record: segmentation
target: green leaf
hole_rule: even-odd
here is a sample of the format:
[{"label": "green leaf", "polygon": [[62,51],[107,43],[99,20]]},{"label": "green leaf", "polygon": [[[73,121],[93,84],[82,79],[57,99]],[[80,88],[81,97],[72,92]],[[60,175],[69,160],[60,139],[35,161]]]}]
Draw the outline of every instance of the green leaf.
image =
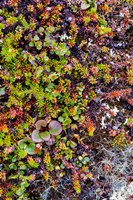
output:
[{"label": "green leaf", "polygon": [[34,39],[34,41],[38,41],[40,39],[37,34],[36,36],[35,34]]},{"label": "green leaf", "polygon": [[90,4],[86,3],[87,2],[82,2],[81,5],[81,9],[84,10],[85,10],[90,7]]},{"label": "green leaf", "polygon": [[20,161],[18,164],[21,171],[22,170],[26,170],[27,168],[27,167],[24,163]]},{"label": "green leaf", "polygon": [[99,16],[98,21],[100,24],[101,25],[106,27],[107,25],[107,21],[102,18],[100,18]]},{"label": "green leaf", "polygon": [[25,172],[22,170],[20,171],[19,172],[20,175],[24,175]]},{"label": "green leaf", "polygon": [[22,149],[26,149],[27,145],[23,142],[20,142],[22,143],[18,146]]},{"label": "green leaf", "polygon": [[79,119],[79,115],[77,115],[73,116],[74,121],[75,120],[78,120]]},{"label": "green leaf", "polygon": [[13,157],[12,160],[12,162],[16,162],[17,158],[15,157]]},{"label": "green leaf", "polygon": [[90,12],[92,13],[96,13],[97,9],[94,7],[92,7]]},{"label": "green leaf", "polygon": [[0,30],[4,29],[5,27],[6,26],[2,23],[0,23]]},{"label": "green leaf", "polygon": [[29,182],[28,184],[27,180],[25,180],[21,183],[21,187],[24,189],[29,186]]},{"label": "green leaf", "polygon": [[73,141],[70,141],[70,145],[73,149],[74,148],[78,145]]},{"label": "green leaf", "polygon": [[86,164],[90,161],[89,157],[84,157],[82,161],[83,164]]},{"label": "green leaf", "polygon": [[4,144],[3,139],[0,138],[0,146],[2,146]]},{"label": "green leaf", "polygon": [[42,35],[43,35],[44,29],[43,27],[39,27],[39,28],[38,32]]},{"label": "green leaf", "polygon": [[48,31],[51,33],[55,31],[55,27],[54,26],[50,26],[47,28],[47,32]]},{"label": "green leaf", "polygon": [[35,142],[42,142],[43,140],[40,135],[38,130],[34,130],[32,133],[31,138],[32,136],[32,141]]},{"label": "green leaf", "polygon": [[70,114],[69,110],[66,106],[64,109],[65,115],[66,113],[68,117]]},{"label": "green leaf", "polygon": [[10,169],[16,170],[17,168],[17,166],[13,163],[12,162],[9,166]]},{"label": "green leaf", "polygon": [[18,155],[20,158],[24,158],[28,155],[27,154],[26,150],[20,149],[18,153]]},{"label": "green leaf", "polygon": [[65,121],[64,120],[64,119],[61,115],[59,118],[58,116],[58,121],[61,122]]},{"label": "green leaf", "polygon": [[36,40],[35,45],[38,50],[42,49],[42,42],[41,41],[37,41]]},{"label": "green leaf", "polygon": [[59,130],[59,128],[55,128],[48,131],[50,132],[48,133],[53,134]]},{"label": "green leaf", "polygon": [[26,142],[27,143],[29,143],[27,144],[31,143],[31,140],[29,138],[25,138],[23,139],[18,141],[18,145],[21,149],[25,149],[27,146]]},{"label": "green leaf", "polygon": [[45,38],[44,46],[49,46],[51,41],[49,37],[47,35]]},{"label": "green leaf", "polygon": [[0,96],[4,95],[5,93],[5,88],[3,87],[4,88],[0,88]]},{"label": "green leaf", "polygon": [[44,69],[42,66],[38,66],[40,67],[37,67],[36,72],[37,77],[40,77],[41,73],[45,70]]},{"label": "green leaf", "polygon": [[21,188],[17,190],[16,193],[19,197],[20,196],[24,193],[24,189],[21,189]]},{"label": "green leaf", "polygon": [[40,135],[43,140],[48,141],[50,138],[50,132],[46,131],[45,132],[41,132]]},{"label": "green leaf", "polygon": [[37,45],[37,48],[36,46],[37,50],[41,50],[42,48],[42,46],[41,45]]},{"label": "green leaf", "polygon": [[64,122],[63,120],[63,125],[66,126],[72,122],[73,121],[69,118],[67,118],[67,120],[66,118]]},{"label": "green leaf", "polygon": [[95,132],[92,131],[88,132],[88,135],[91,137],[95,136],[94,135],[94,133]]},{"label": "green leaf", "polygon": [[9,180],[12,179],[17,179],[19,175],[20,174],[15,174],[17,175],[13,175],[9,176]]},{"label": "green leaf", "polygon": [[82,167],[82,163],[78,163],[77,165],[80,169]]},{"label": "green leaf", "polygon": [[28,164],[32,167],[34,168],[38,168],[39,164],[37,161],[36,163],[32,157],[29,161],[28,159]]},{"label": "green leaf", "polygon": [[30,42],[29,45],[30,47],[34,47],[34,43],[32,42]]},{"label": "green leaf", "polygon": [[27,146],[25,149],[28,154],[31,155],[35,154],[35,144],[33,143],[31,143],[28,145]]}]

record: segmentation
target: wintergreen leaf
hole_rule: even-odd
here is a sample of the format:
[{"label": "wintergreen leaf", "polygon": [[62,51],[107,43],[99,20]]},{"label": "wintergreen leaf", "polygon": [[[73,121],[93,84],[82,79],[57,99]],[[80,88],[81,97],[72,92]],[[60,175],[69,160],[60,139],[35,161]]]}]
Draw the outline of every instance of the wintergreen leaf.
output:
[{"label": "wintergreen leaf", "polygon": [[48,132],[51,134],[53,134],[59,130],[59,128],[54,128],[56,129],[52,129]]},{"label": "wintergreen leaf", "polygon": [[33,142],[42,142],[44,140],[40,137],[39,132],[38,130],[34,130],[32,133],[31,137]]},{"label": "wintergreen leaf", "polygon": [[33,143],[29,143],[31,144],[27,145],[26,149],[25,147],[26,152],[30,155],[33,155],[35,152],[35,144]]},{"label": "wintergreen leaf", "polygon": [[46,131],[45,132],[41,132],[40,134],[41,138],[45,141],[48,141],[50,138],[50,132]]},{"label": "wintergreen leaf", "polygon": [[40,127],[46,127],[47,125],[47,121],[45,120],[38,120],[35,124],[36,129],[39,130],[42,128]]},{"label": "wintergreen leaf", "polygon": [[[60,123],[61,122],[55,121],[57,120],[52,120],[49,124],[48,126],[50,130],[54,130],[54,134],[53,132],[52,135],[56,135],[55,136],[60,134],[62,131],[62,127]],[[57,130],[54,129],[59,129]]]}]

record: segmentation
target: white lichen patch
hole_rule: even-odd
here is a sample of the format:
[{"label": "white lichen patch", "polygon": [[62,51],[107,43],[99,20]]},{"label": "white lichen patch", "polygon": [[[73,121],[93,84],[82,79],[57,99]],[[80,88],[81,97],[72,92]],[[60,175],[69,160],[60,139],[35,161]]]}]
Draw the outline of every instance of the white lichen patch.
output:
[{"label": "white lichen patch", "polygon": [[111,197],[110,196],[110,200],[128,200],[131,198],[129,197],[133,195],[133,182],[131,182],[131,183],[126,186],[126,185],[121,186],[119,189],[119,190],[114,191]]},{"label": "white lichen patch", "polygon": [[[97,165],[95,162],[94,172],[98,171],[97,172],[97,176],[99,177],[101,176],[105,178],[106,182],[110,184],[109,200],[130,200],[133,198],[129,198],[133,195],[133,178],[132,180],[133,172],[133,143],[131,143],[131,144],[123,149],[116,148],[116,147],[108,149],[106,149],[102,144],[97,155],[102,155],[101,160]],[[97,200],[99,200],[100,199],[98,195],[96,199]],[[103,166],[108,166],[108,168],[103,168]],[[101,187],[100,190],[102,190]]]}]

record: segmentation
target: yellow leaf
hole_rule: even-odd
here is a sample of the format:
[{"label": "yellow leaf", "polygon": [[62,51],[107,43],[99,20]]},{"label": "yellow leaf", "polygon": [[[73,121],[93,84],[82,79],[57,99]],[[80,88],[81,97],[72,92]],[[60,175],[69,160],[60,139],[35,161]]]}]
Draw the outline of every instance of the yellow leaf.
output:
[{"label": "yellow leaf", "polygon": [[91,138],[92,137],[94,136],[94,132],[88,132],[88,134]]},{"label": "yellow leaf", "polygon": [[92,137],[93,135],[94,137],[94,133],[95,129],[94,126],[90,126],[88,129],[88,135]]}]

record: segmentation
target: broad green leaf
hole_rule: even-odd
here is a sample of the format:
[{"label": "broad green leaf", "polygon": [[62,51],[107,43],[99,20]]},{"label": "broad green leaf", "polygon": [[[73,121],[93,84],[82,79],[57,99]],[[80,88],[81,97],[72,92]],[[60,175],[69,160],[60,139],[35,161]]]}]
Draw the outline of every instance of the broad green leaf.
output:
[{"label": "broad green leaf", "polygon": [[62,131],[62,125],[60,124],[61,123],[56,120],[52,120],[49,124],[48,126],[50,130],[54,130],[55,131],[51,134],[54,135],[59,135]]},{"label": "broad green leaf", "polygon": [[45,141],[48,141],[50,138],[50,132],[46,131],[45,132],[41,132],[40,134],[41,138]]},{"label": "broad green leaf", "polygon": [[35,154],[35,144],[33,143],[31,143],[28,145],[27,146],[25,149],[28,154],[31,155]]},{"label": "broad green leaf", "polygon": [[53,129],[52,129],[48,132],[51,134],[53,134],[59,130],[59,128],[55,128]]},{"label": "broad green leaf", "polygon": [[35,143],[41,142],[44,140],[41,138],[38,130],[34,130],[32,133],[31,137],[33,142],[37,142]]}]

